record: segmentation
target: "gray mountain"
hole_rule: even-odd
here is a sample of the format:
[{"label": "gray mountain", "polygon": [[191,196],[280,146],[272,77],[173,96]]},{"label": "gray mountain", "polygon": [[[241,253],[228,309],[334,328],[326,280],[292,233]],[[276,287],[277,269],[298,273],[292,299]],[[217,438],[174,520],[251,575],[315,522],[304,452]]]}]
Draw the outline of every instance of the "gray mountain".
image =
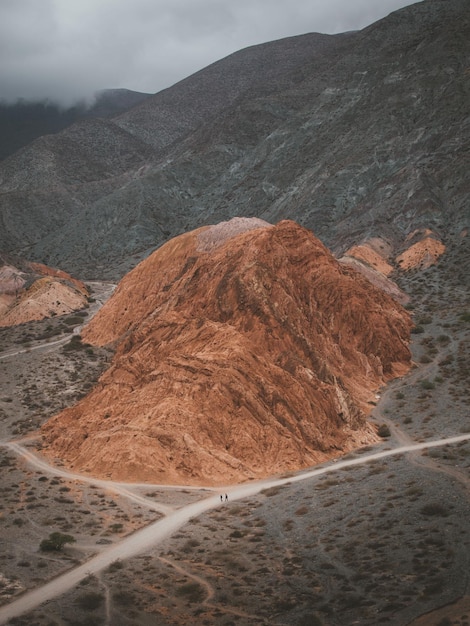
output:
[{"label": "gray mountain", "polygon": [[416,229],[431,229],[448,244],[458,240],[468,223],[468,176],[470,28],[468,0],[427,0],[400,10],[361,31],[334,36],[311,34],[255,46],[225,58],[111,120],[85,120],[55,135],[40,138],[0,164],[0,249],[52,264],[87,277],[117,277],[167,239],[189,229],[237,216],[256,216],[271,222],[290,217],[310,229],[337,253],[371,237],[381,237],[396,248]]},{"label": "gray mountain", "polygon": [[32,102],[20,100],[15,103],[0,102],[0,135],[2,139],[0,146],[0,160],[4,159],[42,135],[56,133],[82,119],[98,117],[108,118],[120,114],[143,101],[149,94],[131,91],[126,89],[108,89],[100,91],[97,95],[94,103],[90,106],[84,103],[78,103],[73,106],[65,108],[53,102],[48,101]]}]

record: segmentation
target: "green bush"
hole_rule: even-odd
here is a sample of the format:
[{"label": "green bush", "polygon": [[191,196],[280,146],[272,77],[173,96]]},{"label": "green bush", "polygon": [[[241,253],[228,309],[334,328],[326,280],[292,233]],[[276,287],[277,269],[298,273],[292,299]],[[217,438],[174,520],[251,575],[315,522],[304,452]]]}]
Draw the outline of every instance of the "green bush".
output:
[{"label": "green bush", "polygon": [[39,547],[41,551],[61,551],[64,546],[68,543],[73,543],[76,541],[74,537],[70,535],[58,532],[54,532],[50,534],[48,539],[45,539],[41,542]]}]

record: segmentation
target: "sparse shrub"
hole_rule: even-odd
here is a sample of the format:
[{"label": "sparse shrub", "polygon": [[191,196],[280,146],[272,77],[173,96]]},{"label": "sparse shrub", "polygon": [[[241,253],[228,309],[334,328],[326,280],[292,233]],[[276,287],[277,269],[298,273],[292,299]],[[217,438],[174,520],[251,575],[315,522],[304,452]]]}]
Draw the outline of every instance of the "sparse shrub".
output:
[{"label": "sparse shrub", "polygon": [[301,506],[300,508],[295,511],[295,515],[300,516],[302,516],[308,513],[309,512],[309,508],[306,506]]},{"label": "sparse shrub", "polygon": [[432,317],[428,315],[422,315],[418,320],[418,324],[422,325],[426,325],[432,323]]},{"label": "sparse shrub", "polygon": [[427,379],[423,379],[420,383],[421,387],[426,390],[431,390],[435,388],[435,384]]},{"label": "sparse shrub", "polygon": [[447,517],[448,513],[447,509],[439,503],[429,503],[425,505],[420,509],[421,514],[427,516],[432,516]]},{"label": "sparse shrub", "polygon": [[205,594],[203,589],[198,583],[194,582],[190,582],[183,585],[176,589],[176,595],[181,597],[185,597],[189,602],[194,603],[201,602],[204,598]]},{"label": "sparse shrub", "polygon": [[110,530],[113,532],[120,532],[123,528],[123,524],[121,523],[114,523],[110,526]]},{"label": "sparse shrub", "polygon": [[115,571],[119,570],[123,568],[123,565],[121,561],[119,560],[115,560],[117,561],[114,561],[108,566],[107,571],[111,573]]},{"label": "sparse shrub", "polygon": [[450,340],[451,340],[449,336],[444,334],[442,334],[437,337],[437,341],[442,344],[446,344],[450,342]]},{"label": "sparse shrub", "polygon": [[379,436],[383,438],[387,438],[391,436],[391,432],[389,427],[385,424],[381,424],[383,425],[380,425],[377,432]]},{"label": "sparse shrub", "polygon": [[39,547],[41,551],[61,551],[64,546],[68,543],[73,543],[76,541],[74,537],[70,535],[58,532],[54,532],[49,535],[49,538],[42,540]]},{"label": "sparse shrub", "polygon": [[189,539],[185,542],[184,547],[185,550],[190,550],[200,545],[200,543],[197,539],[193,538]]},{"label": "sparse shrub", "polygon": [[103,603],[104,599],[103,593],[95,592],[88,592],[83,594],[82,594],[77,598],[76,602],[80,607],[82,609],[88,611],[92,611],[98,608]]},{"label": "sparse shrub", "polygon": [[113,594],[113,599],[118,605],[123,606],[132,606],[136,600],[134,595],[130,592],[123,589],[119,589],[116,593]]},{"label": "sparse shrub", "polygon": [[239,530],[234,530],[229,536],[229,537],[234,538],[242,538],[244,535],[244,533]]},{"label": "sparse shrub", "polygon": [[69,326],[75,325],[79,325],[83,323],[83,319],[81,316],[75,315],[64,320],[64,323]]}]

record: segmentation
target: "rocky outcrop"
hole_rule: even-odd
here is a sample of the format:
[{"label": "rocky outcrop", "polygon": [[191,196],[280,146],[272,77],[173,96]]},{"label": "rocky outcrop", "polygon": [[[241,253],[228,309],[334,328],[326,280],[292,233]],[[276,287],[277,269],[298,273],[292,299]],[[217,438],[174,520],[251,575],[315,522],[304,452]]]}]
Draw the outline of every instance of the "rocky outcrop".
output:
[{"label": "rocky outcrop", "polygon": [[401,270],[407,271],[413,269],[426,269],[437,263],[439,259],[446,251],[446,247],[435,233],[428,229],[414,231],[407,238],[407,246],[403,252],[397,256],[396,261]]},{"label": "rocky outcrop", "polygon": [[44,452],[81,471],[123,479],[138,479],[155,482],[223,484],[307,466],[377,439],[365,418],[376,390],[388,380],[404,373],[411,363],[407,345],[411,323],[407,312],[389,296],[378,290],[355,271],[340,265],[311,232],[288,220],[273,226],[260,220],[238,219],[197,230],[170,240],[125,277],[110,300],[83,331],[83,340],[96,345],[114,345],[116,352],[112,363],[90,395],[49,421],[43,428]]},{"label": "rocky outcrop", "polygon": [[32,263],[19,259],[0,255],[0,327],[11,326],[31,321],[69,313],[84,308],[87,304],[89,293],[85,285],[65,272],[39,263]]},{"label": "rocky outcrop", "polygon": [[372,238],[361,244],[355,245],[345,252],[345,257],[351,257],[365,263],[383,275],[388,276],[393,272],[394,266],[390,264],[393,248],[389,243],[379,238]]}]

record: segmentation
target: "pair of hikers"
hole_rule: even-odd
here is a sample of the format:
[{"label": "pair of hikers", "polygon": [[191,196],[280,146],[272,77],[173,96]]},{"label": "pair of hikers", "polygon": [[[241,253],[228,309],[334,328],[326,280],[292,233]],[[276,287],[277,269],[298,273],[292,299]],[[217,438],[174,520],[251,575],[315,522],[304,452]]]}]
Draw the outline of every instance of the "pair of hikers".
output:
[{"label": "pair of hikers", "polygon": [[[224,501],[224,497],[221,493],[220,498],[221,502],[223,502]],[[225,501],[229,501],[228,500],[228,496],[229,495],[225,494]]]}]

